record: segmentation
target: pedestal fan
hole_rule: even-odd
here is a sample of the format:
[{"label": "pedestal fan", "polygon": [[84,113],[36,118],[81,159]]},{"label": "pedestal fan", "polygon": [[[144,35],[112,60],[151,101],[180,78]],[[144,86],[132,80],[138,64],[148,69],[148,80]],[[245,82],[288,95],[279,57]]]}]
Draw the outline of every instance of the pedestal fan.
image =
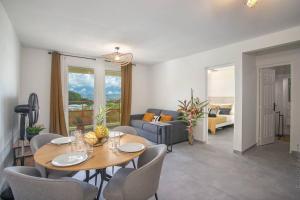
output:
[{"label": "pedestal fan", "polygon": [[38,98],[37,94],[33,93],[31,93],[28,100],[28,104],[23,105],[19,105],[15,107],[15,112],[21,115],[20,120],[20,139],[22,143],[21,149],[22,147],[22,152],[20,156],[21,164],[22,165],[24,165],[24,144],[25,134],[26,126],[25,128],[26,122],[26,117],[28,117],[28,123],[29,127],[31,127],[37,123],[39,115],[39,105]]}]

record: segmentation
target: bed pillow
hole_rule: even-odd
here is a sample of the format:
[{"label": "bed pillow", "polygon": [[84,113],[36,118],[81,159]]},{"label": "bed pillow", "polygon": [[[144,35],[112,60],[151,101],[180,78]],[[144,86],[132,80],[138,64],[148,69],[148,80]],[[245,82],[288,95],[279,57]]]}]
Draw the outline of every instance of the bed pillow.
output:
[{"label": "bed pillow", "polygon": [[222,115],[230,115],[231,111],[231,108],[221,108],[223,107],[219,108],[219,114]]}]

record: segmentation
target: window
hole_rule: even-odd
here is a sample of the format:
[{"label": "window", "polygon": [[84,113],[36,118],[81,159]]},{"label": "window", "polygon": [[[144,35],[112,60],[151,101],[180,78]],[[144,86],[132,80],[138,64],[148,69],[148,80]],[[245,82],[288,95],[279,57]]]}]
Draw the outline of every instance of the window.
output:
[{"label": "window", "polygon": [[107,114],[106,119],[106,123],[108,127],[112,127],[117,126],[121,124],[121,75],[120,71],[109,70],[105,70],[105,88],[106,106],[110,108],[110,112]]},{"label": "window", "polygon": [[94,88],[95,76],[94,69],[86,68],[76,67],[70,66],[72,67],[68,67],[68,106],[69,132],[73,131],[76,129],[82,130],[82,132],[86,132],[92,130],[93,130],[93,121],[94,109],[93,111],[94,103]]}]

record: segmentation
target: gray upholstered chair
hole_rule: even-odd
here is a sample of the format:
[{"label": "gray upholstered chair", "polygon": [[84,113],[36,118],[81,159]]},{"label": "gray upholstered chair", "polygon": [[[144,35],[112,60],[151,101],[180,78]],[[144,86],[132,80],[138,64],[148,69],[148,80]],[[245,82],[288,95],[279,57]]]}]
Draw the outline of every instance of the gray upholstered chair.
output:
[{"label": "gray upholstered chair", "polygon": [[138,169],[120,168],[108,183],[104,190],[103,195],[106,200],[145,200],[155,195],[156,200],[158,195],[156,193],[158,189],[160,176],[163,162],[165,156],[167,151],[166,145],[161,144],[159,145],[154,145],[147,148],[143,154],[139,157],[138,162]]},{"label": "gray upholstered chair", "polygon": [[5,175],[8,182],[12,190],[15,200],[39,200],[37,199],[48,200],[91,200],[95,199],[98,191],[97,187],[93,186],[89,184],[72,178],[52,179],[44,178],[40,177],[40,172],[36,169],[32,167],[17,166],[15,167],[9,167],[4,170]]},{"label": "gray upholstered chair", "polygon": [[[119,126],[114,128],[113,127],[112,131],[118,131],[128,134],[134,135],[138,135],[137,130],[136,132],[135,128],[128,126]],[[127,163],[124,163],[120,165],[118,165],[118,166],[123,168],[129,164],[129,162],[125,162]],[[136,168],[135,162],[134,160],[130,161],[132,162],[134,168]],[[114,173],[114,165],[112,168],[112,173]]]},{"label": "gray upholstered chair", "polygon": [[[48,143],[53,139],[60,137],[62,137],[61,135],[50,133],[45,133],[36,136],[31,139],[30,144],[31,150],[33,154],[40,148],[44,145]],[[42,177],[55,178],[65,177],[69,176],[73,176],[76,172],[72,172],[53,170],[47,170],[42,166],[36,163],[35,164],[36,169],[38,169]]]}]

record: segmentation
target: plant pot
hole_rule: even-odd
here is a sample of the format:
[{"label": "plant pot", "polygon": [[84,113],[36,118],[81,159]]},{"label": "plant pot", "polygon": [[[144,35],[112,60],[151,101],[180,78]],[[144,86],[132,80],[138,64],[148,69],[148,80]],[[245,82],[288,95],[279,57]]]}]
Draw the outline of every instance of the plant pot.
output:
[{"label": "plant pot", "polygon": [[30,142],[33,137],[39,134],[32,134],[26,133],[26,137],[29,142]]}]

